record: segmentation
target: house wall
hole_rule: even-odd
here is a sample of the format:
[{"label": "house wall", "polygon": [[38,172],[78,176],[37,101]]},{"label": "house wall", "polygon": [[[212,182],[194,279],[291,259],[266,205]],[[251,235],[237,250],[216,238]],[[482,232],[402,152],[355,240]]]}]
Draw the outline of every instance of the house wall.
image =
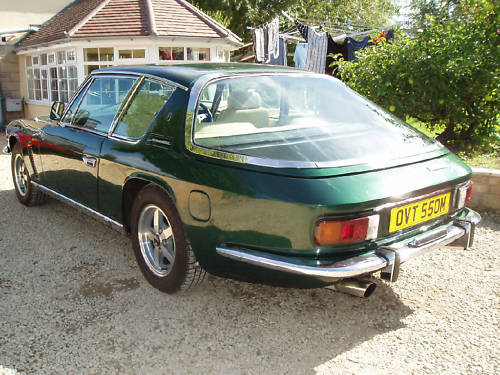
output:
[{"label": "house wall", "polygon": [[23,111],[7,112],[6,107],[6,98],[13,98],[18,99],[22,97],[19,84],[19,69],[16,55],[14,51],[14,46],[10,44],[0,46],[0,84],[2,92],[2,108],[4,108],[3,115],[4,115],[3,122],[0,126],[5,125],[14,119],[23,117]]}]

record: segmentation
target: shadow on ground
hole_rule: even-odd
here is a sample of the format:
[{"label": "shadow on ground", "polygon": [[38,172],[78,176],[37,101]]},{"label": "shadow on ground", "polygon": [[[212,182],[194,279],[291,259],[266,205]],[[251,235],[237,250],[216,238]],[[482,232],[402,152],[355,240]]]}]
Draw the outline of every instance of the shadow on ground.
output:
[{"label": "shadow on ground", "polygon": [[198,290],[178,295],[162,294],[148,285],[140,274],[127,238],[69,207],[53,200],[40,207],[28,208],[18,203],[13,190],[2,190],[0,194],[0,250],[2,254],[0,269],[1,320],[0,365],[30,373],[252,373],[314,373],[314,368],[373,337],[403,327],[402,320],[412,312],[389,287],[382,283],[370,299],[360,299],[323,289],[309,290],[286,289],[243,283],[211,276]]}]

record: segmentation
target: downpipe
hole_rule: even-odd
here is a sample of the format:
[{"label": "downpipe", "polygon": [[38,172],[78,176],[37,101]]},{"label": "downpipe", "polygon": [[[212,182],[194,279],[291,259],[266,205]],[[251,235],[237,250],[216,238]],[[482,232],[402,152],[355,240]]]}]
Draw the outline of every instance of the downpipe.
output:
[{"label": "downpipe", "polygon": [[376,283],[369,280],[353,278],[350,278],[341,280],[330,286],[325,287],[328,289],[362,298],[366,298],[370,296],[374,292],[376,288]]}]

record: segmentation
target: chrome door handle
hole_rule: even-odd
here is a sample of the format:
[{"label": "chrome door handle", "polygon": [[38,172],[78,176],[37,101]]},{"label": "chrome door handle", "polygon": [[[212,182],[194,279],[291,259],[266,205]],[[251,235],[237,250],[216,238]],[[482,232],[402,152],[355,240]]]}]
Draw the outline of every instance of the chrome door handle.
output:
[{"label": "chrome door handle", "polygon": [[89,166],[90,167],[95,168],[96,166],[96,162],[97,162],[96,158],[89,157],[83,156],[82,159],[85,165]]}]

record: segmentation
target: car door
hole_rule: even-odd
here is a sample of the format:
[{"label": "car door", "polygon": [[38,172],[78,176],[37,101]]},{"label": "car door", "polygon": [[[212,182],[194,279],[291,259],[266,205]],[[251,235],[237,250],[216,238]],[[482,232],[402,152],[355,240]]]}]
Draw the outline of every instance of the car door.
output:
[{"label": "car door", "polygon": [[42,160],[43,172],[40,178],[43,185],[75,201],[93,209],[98,209],[97,183],[99,167],[99,156],[102,144],[118,112],[137,78],[128,76],[94,76],[81,89],[63,116],[62,121],[56,124],[50,124],[43,129],[40,153]]}]

